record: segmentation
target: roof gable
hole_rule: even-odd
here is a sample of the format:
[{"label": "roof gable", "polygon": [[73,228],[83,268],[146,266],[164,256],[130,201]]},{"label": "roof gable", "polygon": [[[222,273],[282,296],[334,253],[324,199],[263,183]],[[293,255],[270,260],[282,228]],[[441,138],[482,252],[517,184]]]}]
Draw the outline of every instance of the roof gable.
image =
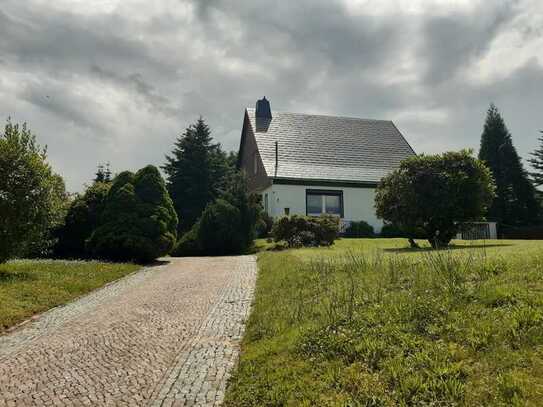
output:
[{"label": "roof gable", "polygon": [[[246,113],[263,163],[267,174],[276,178],[335,181],[365,183],[375,183],[397,167],[402,160],[415,154],[405,139],[391,121],[361,119],[329,116],[274,112],[271,119],[256,118],[254,109],[247,109]],[[276,167],[276,141],[278,158]]]}]

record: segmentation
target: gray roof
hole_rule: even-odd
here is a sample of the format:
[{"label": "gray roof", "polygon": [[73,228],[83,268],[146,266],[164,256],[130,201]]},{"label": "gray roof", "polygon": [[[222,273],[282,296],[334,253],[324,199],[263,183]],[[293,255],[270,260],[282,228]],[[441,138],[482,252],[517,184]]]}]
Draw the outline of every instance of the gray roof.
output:
[{"label": "gray roof", "polygon": [[[273,119],[255,118],[255,110],[248,107],[247,112],[256,140],[259,152],[268,176],[277,178],[367,183],[375,183],[397,167],[402,160],[415,154],[413,150],[393,123],[389,121],[291,113],[272,111]],[[278,142],[278,165],[275,169],[275,141]]]}]

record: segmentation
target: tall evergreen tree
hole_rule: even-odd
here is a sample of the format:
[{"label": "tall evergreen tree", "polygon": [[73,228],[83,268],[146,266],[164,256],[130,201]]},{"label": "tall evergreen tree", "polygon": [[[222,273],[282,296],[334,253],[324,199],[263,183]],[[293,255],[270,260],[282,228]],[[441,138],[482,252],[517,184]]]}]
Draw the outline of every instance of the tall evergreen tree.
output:
[{"label": "tall evergreen tree", "polygon": [[[543,136],[539,136],[538,140],[540,144],[538,149],[531,153],[532,158],[528,160],[535,171],[530,173],[531,177],[532,177],[532,181],[535,186],[539,186],[543,185]],[[543,134],[543,130],[539,132]]]},{"label": "tall evergreen tree", "polygon": [[489,219],[494,220],[506,225],[524,225],[532,223],[539,219],[540,207],[536,197],[535,189],[528,177],[528,175],[512,142],[512,138],[500,113],[493,103],[488,110],[481,141],[479,157],[491,170],[496,183],[496,197],[488,212]]},{"label": "tall evergreen tree", "polygon": [[186,129],[183,135],[179,136],[176,141],[171,155],[166,157],[166,164],[162,167],[167,175],[167,187],[179,218],[179,231],[184,232],[189,230],[197,220],[207,205],[219,196],[226,187],[227,176],[230,171],[226,153],[222,151],[220,144],[214,144],[210,130],[203,118],[199,118],[197,122]]}]

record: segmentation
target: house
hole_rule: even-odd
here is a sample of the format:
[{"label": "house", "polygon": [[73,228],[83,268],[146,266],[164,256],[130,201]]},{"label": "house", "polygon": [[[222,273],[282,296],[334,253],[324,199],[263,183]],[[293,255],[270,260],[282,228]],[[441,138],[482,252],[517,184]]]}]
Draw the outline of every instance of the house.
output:
[{"label": "house", "polygon": [[272,217],[295,214],[306,215],[335,214],[341,218],[344,226],[353,221],[365,220],[379,233],[383,222],[377,218],[374,206],[375,189],[381,178],[397,168],[403,159],[416,154],[393,123],[388,121],[280,112],[272,111],[269,101],[265,98],[256,102],[256,109],[246,108],[241,137],[238,166],[247,174],[250,191],[262,194],[263,209]]}]

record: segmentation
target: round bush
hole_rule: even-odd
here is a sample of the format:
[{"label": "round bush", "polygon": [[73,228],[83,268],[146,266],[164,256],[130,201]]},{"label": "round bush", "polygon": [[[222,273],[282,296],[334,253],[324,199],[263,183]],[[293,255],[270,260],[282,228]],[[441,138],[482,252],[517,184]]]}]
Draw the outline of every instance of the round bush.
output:
[{"label": "round bush", "polygon": [[153,166],[148,166],[138,171],[135,175],[129,172],[124,172],[118,175],[114,180],[106,200],[106,204],[99,227],[94,231],[88,242],[87,247],[95,256],[112,260],[118,260],[122,261],[131,260],[146,262],[167,254],[172,250],[176,240],[177,216],[163,180],[157,168]]}]

